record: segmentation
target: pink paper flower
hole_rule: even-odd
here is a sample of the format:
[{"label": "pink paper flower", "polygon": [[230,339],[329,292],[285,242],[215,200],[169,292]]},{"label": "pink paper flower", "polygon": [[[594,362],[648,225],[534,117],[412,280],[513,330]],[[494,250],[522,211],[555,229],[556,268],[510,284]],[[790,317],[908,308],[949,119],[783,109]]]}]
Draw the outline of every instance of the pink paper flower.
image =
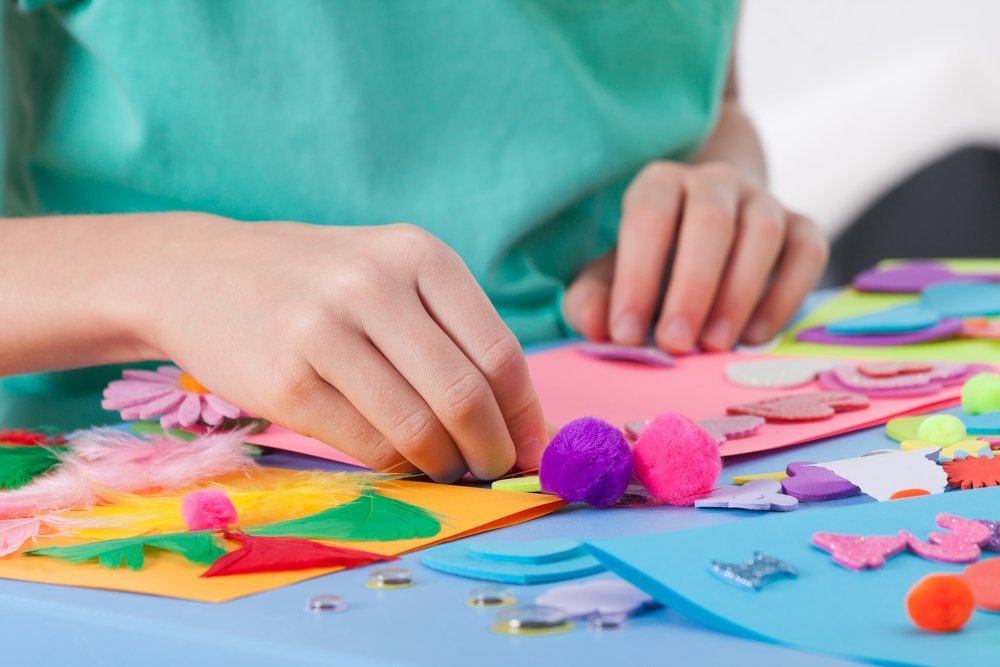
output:
[{"label": "pink paper flower", "polygon": [[229,403],[210,393],[191,376],[174,366],[161,366],[156,371],[136,370],[124,370],[122,380],[112,381],[104,391],[103,409],[119,411],[123,420],[144,420],[159,418],[162,428],[191,427],[201,423],[211,426],[220,425],[224,419],[234,419],[251,416]]}]

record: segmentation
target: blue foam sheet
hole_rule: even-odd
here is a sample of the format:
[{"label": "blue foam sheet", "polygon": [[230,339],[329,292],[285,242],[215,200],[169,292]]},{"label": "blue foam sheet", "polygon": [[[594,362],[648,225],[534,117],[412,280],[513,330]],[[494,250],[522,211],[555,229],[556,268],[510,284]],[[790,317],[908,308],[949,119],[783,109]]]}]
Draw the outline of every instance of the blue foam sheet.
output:
[{"label": "blue foam sheet", "polygon": [[[962,631],[954,634],[927,634],[916,629],[905,616],[904,601],[908,590],[927,573],[959,573],[964,566],[929,562],[906,552],[890,559],[881,570],[854,572],[834,564],[829,554],[810,545],[813,532],[829,532],[859,535],[893,535],[904,528],[924,540],[935,527],[935,515],[944,512],[968,518],[1000,520],[1000,486],[828,510],[772,516],[696,529],[614,539],[595,540],[585,544],[608,568],[651,595],[654,599],[709,627],[743,636],[825,653],[888,664],[953,666],[979,664],[1000,649],[1000,615],[977,611]],[[796,566],[800,578],[778,580],[755,592],[731,586],[708,571],[711,560],[738,561],[748,558],[758,550]]]},{"label": "blue foam sheet", "polygon": [[582,544],[577,540],[558,538],[551,539],[529,540],[482,540],[471,544],[468,548],[469,556],[487,560],[532,564],[546,563],[584,555]]},{"label": "blue foam sheet", "polygon": [[903,333],[921,330],[934,326],[940,321],[941,317],[936,311],[921,307],[918,303],[900,306],[828,323],[825,327],[830,334],[853,335],[861,335]]},{"label": "blue foam sheet", "polygon": [[459,542],[439,546],[426,551],[421,557],[421,563],[426,567],[440,572],[479,580],[528,585],[564,581],[594,574],[604,571],[604,566],[592,556],[586,554],[578,555],[560,560],[534,564],[483,559],[471,555],[467,544]]}]

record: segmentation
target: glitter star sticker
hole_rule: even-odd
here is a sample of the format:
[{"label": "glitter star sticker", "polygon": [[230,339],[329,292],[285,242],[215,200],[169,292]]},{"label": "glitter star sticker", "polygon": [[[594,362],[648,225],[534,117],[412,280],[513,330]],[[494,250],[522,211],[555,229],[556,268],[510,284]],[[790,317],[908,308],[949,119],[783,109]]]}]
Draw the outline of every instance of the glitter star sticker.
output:
[{"label": "glitter star sticker", "polygon": [[758,590],[775,579],[783,577],[790,578],[797,578],[798,572],[795,567],[772,556],[759,552],[754,552],[753,557],[748,560],[736,563],[727,563],[716,560],[711,562],[710,570],[719,577],[735,585],[749,589]]}]

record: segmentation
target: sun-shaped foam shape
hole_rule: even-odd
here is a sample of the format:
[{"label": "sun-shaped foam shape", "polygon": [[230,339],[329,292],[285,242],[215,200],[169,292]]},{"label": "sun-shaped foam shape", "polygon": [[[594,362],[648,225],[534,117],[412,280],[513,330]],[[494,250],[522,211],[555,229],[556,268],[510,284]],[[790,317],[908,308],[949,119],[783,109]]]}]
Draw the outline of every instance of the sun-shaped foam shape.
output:
[{"label": "sun-shaped foam shape", "polygon": [[1000,485],[1000,458],[984,455],[986,456],[973,456],[942,462],[942,466],[948,477],[948,485],[952,487],[959,487],[963,490]]}]

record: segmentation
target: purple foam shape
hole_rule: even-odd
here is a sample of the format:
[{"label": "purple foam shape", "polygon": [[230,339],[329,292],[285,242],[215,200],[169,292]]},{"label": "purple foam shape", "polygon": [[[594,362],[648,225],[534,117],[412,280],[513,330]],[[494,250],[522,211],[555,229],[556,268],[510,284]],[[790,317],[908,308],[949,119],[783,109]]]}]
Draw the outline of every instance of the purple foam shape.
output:
[{"label": "purple foam shape", "polygon": [[787,466],[786,473],[790,476],[782,481],[781,485],[783,493],[794,497],[803,502],[820,502],[850,497],[861,493],[860,488],[844,478],[824,468],[816,466],[809,462],[793,462]]},{"label": "purple foam shape", "polygon": [[918,293],[926,287],[941,282],[957,280],[1000,280],[1000,275],[991,273],[973,274],[958,274],[944,266],[933,262],[914,262],[886,269],[874,268],[864,271],[856,276],[852,286],[859,291],[890,293]]},{"label": "purple foam shape", "polygon": [[604,360],[635,362],[654,367],[669,368],[675,366],[675,359],[668,353],[654,346],[630,346],[613,343],[585,342],[577,345],[577,350],[584,355]]},{"label": "purple foam shape", "polygon": [[962,321],[958,319],[943,318],[938,324],[923,330],[894,334],[854,335],[837,335],[828,333],[823,325],[803,330],[797,334],[796,339],[801,342],[829,345],[862,346],[898,346],[937,341],[954,337],[962,331],[963,325]]},{"label": "purple foam shape", "polygon": [[920,385],[878,388],[870,388],[858,387],[846,383],[832,371],[820,373],[818,380],[821,387],[830,391],[846,391],[863,394],[875,398],[901,398],[934,394],[944,388],[940,382],[930,382]]}]

